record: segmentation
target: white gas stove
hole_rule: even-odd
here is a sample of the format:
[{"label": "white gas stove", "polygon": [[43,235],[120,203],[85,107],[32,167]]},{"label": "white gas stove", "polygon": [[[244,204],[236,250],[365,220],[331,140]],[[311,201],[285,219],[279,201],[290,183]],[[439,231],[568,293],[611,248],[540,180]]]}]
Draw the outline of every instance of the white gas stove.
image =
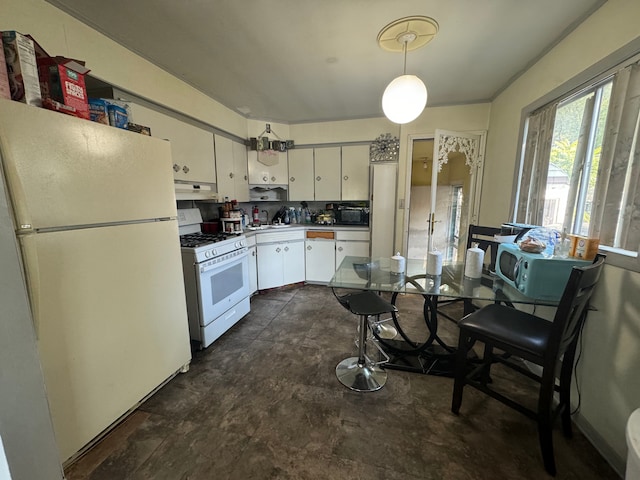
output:
[{"label": "white gas stove", "polygon": [[178,210],[178,219],[190,332],[192,340],[199,342],[201,348],[207,347],[250,311],[249,294],[248,254],[246,237],[242,234],[201,232],[202,217],[198,208]]}]

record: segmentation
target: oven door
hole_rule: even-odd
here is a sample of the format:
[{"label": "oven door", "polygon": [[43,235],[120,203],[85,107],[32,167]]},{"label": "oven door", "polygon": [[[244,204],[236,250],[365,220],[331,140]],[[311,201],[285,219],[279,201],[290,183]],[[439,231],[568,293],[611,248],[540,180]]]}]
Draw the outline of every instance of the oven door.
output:
[{"label": "oven door", "polygon": [[212,322],[249,295],[248,252],[245,248],[241,253],[229,258],[215,259],[199,264],[198,286],[201,318],[201,325],[205,326]]}]

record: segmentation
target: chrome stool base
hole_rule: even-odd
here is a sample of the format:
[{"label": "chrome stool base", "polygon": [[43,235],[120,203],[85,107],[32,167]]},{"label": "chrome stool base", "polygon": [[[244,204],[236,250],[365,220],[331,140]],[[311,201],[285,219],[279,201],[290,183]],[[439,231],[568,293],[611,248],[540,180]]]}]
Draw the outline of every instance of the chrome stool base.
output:
[{"label": "chrome stool base", "polygon": [[380,338],[390,340],[395,338],[398,334],[397,329],[391,325],[379,324],[374,326],[376,333]]},{"label": "chrome stool base", "polygon": [[387,379],[387,372],[379,367],[374,365],[369,365],[366,363],[359,363],[359,357],[349,357],[339,363],[336,367],[336,375],[338,379],[343,385],[352,390],[360,392],[376,391],[383,387]]}]

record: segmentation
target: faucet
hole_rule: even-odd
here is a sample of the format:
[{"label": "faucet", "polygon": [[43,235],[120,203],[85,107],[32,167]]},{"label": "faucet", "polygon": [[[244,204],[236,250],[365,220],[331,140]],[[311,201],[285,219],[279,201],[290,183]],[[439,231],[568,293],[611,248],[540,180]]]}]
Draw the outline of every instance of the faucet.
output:
[{"label": "faucet", "polygon": [[260,211],[265,214],[266,218],[266,220],[265,224],[269,225],[269,219],[268,212],[269,211],[265,210]]}]

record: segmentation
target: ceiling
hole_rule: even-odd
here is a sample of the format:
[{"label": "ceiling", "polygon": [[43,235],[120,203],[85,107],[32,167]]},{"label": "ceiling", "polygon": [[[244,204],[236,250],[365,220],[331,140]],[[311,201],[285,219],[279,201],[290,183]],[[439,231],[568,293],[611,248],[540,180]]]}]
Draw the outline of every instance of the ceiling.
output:
[{"label": "ceiling", "polygon": [[464,104],[490,101],[523,71],[602,4],[606,0],[324,0],[320,2],[297,0],[47,0],[53,4],[235,111],[249,118],[287,123],[295,123],[376,117],[382,116],[381,97],[386,85],[403,71],[403,54],[385,51],[377,45],[377,35],[384,26],[401,17],[423,15],[434,18],[439,25],[439,32],[429,44],[407,54],[407,73],[417,75],[428,85],[428,106]]}]

